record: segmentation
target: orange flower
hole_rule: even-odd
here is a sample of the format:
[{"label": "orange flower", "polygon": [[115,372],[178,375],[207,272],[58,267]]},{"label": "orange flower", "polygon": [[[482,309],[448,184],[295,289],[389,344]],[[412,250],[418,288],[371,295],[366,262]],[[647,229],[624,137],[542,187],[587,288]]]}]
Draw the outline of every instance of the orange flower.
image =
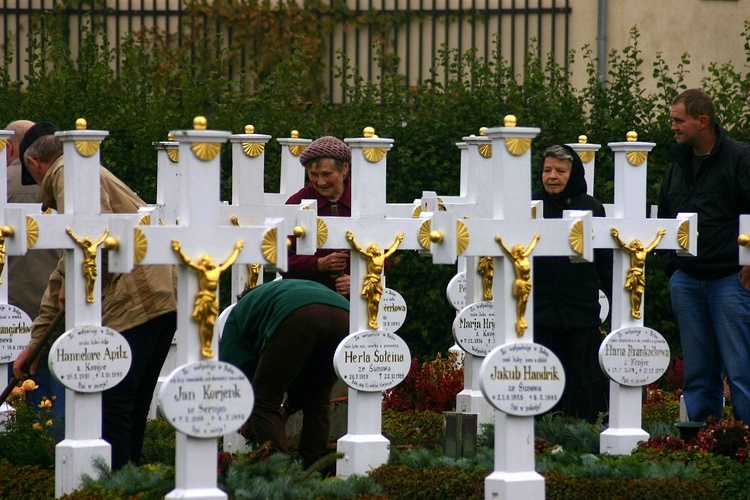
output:
[{"label": "orange flower", "polygon": [[38,385],[31,379],[28,379],[23,382],[22,387],[24,391],[32,391],[37,389]]},{"label": "orange flower", "polygon": [[12,389],[10,396],[11,399],[14,398],[20,397],[24,395],[24,391],[22,387],[21,386],[17,386]]},{"label": "orange flower", "polygon": [[51,408],[52,406],[52,401],[47,398],[48,397],[43,397],[43,398],[40,404],[39,405],[40,408]]},{"label": "orange flower", "polygon": [[42,430],[43,428],[41,424],[37,422],[32,425],[32,428],[36,430]]}]

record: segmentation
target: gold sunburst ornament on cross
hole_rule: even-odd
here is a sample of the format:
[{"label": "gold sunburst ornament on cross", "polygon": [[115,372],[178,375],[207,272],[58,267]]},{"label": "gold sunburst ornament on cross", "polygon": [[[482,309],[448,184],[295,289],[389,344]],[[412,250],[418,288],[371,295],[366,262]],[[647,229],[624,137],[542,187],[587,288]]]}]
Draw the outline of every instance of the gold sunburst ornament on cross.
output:
[{"label": "gold sunburst ornament on cross", "polygon": [[[81,141],[75,141],[75,148],[82,156],[87,157],[93,156],[99,149],[100,141],[85,140]],[[87,122],[84,118],[80,118],[76,120],[75,126],[77,130],[87,130]]]},{"label": "gold sunburst ornament on cross", "polygon": [[456,221],[457,227],[456,237],[457,247],[457,255],[459,256],[465,251],[468,246],[469,242],[469,232],[465,224],[459,220]]},{"label": "gold sunburst ornament on cross", "polygon": [[261,248],[262,252],[267,261],[275,265],[277,262],[277,248],[276,243],[277,229],[275,228],[267,230],[262,239]]},{"label": "gold sunburst ornament on cross", "polygon": [[33,248],[38,239],[39,233],[39,228],[38,224],[34,218],[26,215],[26,224],[27,244],[27,248],[29,249]]},{"label": "gold sunburst ornament on cross", "polygon": [[[167,151],[167,155],[169,159],[172,163],[178,163],[179,161],[179,150],[176,148],[168,148]],[[174,142],[175,140],[173,134],[168,134],[168,141],[170,142]]]},{"label": "gold sunburst ornament on cross", "polygon": [[[587,163],[593,160],[595,154],[594,151],[579,151],[578,154],[583,163]],[[579,135],[578,140],[578,144],[587,144],[587,135]]]},{"label": "gold sunburst ornament on cross", "polygon": [[134,228],[134,260],[135,264],[139,264],[143,259],[147,252],[148,247],[147,238],[144,232],[137,228]]},{"label": "gold sunburst ornament on cross", "polygon": [[[648,151],[626,151],[626,157],[631,165],[635,166],[639,166],[644,163],[648,155]],[[637,133],[634,131],[629,131],[626,135],[627,142],[633,142],[637,141],[638,137]]]},{"label": "gold sunburst ornament on cross", "polygon": [[0,138],[0,152],[2,152],[5,148],[7,144],[7,139],[5,138]]},{"label": "gold sunburst ornament on cross", "polygon": [[681,222],[678,228],[677,235],[677,240],[680,247],[684,249],[688,249],[689,245],[690,233],[690,226],[689,221],[685,220],[686,221]]},{"label": "gold sunburst ornament on cross", "polygon": [[[265,148],[265,143],[247,142],[242,142],[242,148],[243,152],[248,156],[254,158],[262,154]],[[245,125],[245,134],[251,135],[254,134],[255,129],[253,125]]]},{"label": "gold sunburst ornament on cross", "polygon": [[[530,147],[531,143],[531,138],[505,138],[506,149],[514,156],[520,156],[526,153]],[[515,127],[517,123],[517,118],[513,115],[507,115],[504,119],[504,127]]]},{"label": "gold sunburst ornament on cross", "polygon": [[[299,144],[297,145],[290,145],[289,148],[290,153],[295,157],[299,157],[302,153],[308,146]],[[291,138],[295,139],[299,137],[299,132],[296,130],[292,130],[290,134]]]},{"label": "gold sunburst ornament on cross", "polygon": [[577,254],[582,255],[584,250],[584,239],[583,220],[577,220],[573,225],[570,232],[569,237],[569,242],[571,247]]},{"label": "gold sunburst ornament on cross", "polygon": [[[382,147],[364,147],[363,150],[363,154],[366,160],[372,163],[377,163],[385,157],[387,153],[387,149]],[[366,138],[375,138],[379,137],[375,134],[374,128],[367,126],[363,131],[363,136]]]},{"label": "gold sunburst ornament on cross", "polygon": [[317,247],[320,248],[327,241],[328,233],[328,229],[326,224],[321,218],[317,218]]},{"label": "gold sunburst ornament on cross", "polygon": [[[209,161],[214,159],[218,154],[221,148],[221,144],[217,143],[196,143],[192,145],[192,150],[197,158],[203,161]],[[193,124],[194,130],[207,130],[207,121],[205,117],[201,116],[198,116],[194,119]]]}]

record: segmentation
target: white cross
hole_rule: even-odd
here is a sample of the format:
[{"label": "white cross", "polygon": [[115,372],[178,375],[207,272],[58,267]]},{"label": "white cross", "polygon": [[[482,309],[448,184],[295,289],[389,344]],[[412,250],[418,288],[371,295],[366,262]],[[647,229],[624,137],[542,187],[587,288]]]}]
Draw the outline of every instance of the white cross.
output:
[{"label": "white cross", "polygon": [[[463,255],[470,257],[493,256],[495,273],[492,291],[495,317],[494,324],[495,332],[494,345],[532,343],[533,339],[533,258],[539,256],[569,256],[581,260],[592,261],[593,251],[586,236],[591,232],[591,212],[569,212],[563,219],[532,219],[531,192],[530,143],[540,130],[532,128],[515,128],[515,117],[505,117],[505,127],[486,130],[486,134],[491,140],[492,151],[491,172],[481,186],[488,192],[491,218],[481,218],[460,220],[462,228],[456,231],[457,218],[445,217],[441,211],[433,215],[433,229],[444,236],[443,243],[432,249],[435,261],[456,258],[456,242],[466,245]],[[495,471],[485,479],[485,496],[505,498],[542,498],[544,494],[544,479],[534,471],[534,416],[515,416],[499,411],[495,413]],[[525,252],[532,289],[525,304],[525,312],[514,291],[522,274],[517,274],[513,263],[497,240],[499,236],[506,249],[513,251],[519,245]],[[480,384],[495,351],[498,347],[487,355],[480,370]],[[469,286],[467,272],[467,288],[477,290],[477,285]],[[521,278],[520,284],[529,282]],[[522,318],[528,326],[524,328]]]},{"label": "white cross", "polygon": [[[256,225],[269,217],[284,218],[284,235],[295,234],[297,238],[297,253],[310,255],[315,252],[317,240],[317,200],[304,200],[298,205],[285,205],[288,190],[299,184],[300,180],[304,181],[304,170],[294,155],[295,151],[298,156],[310,140],[294,138],[284,139],[282,145],[282,161],[281,168],[282,184],[280,193],[266,193],[264,186],[264,170],[265,148],[270,136],[254,133],[253,125],[246,125],[244,134],[234,134],[228,138],[232,146],[232,205],[223,205],[221,212],[225,222],[240,225]],[[232,266],[232,302],[241,293],[251,274],[247,266]],[[254,262],[253,279],[262,280],[262,266]]]},{"label": "white cross", "polygon": [[[616,242],[611,230],[616,227],[621,241],[630,246],[635,239],[639,239],[646,248],[655,241],[660,231],[664,229],[664,236],[658,243],[657,249],[674,249],[679,253],[695,255],[697,250],[697,214],[680,213],[676,219],[646,218],[647,196],[647,154],[656,144],[636,141],[637,135],[630,131],[627,142],[615,142],[607,144],[614,151],[615,179],[615,201],[612,213],[605,218],[593,218],[593,247],[614,249],[612,316],[612,330],[628,327],[643,326],[642,312],[644,308],[642,300],[639,308],[633,306],[633,294],[624,288],[631,266],[631,255]],[[600,436],[600,453],[629,454],[639,441],[648,439],[648,434],[641,429],[641,408],[642,388],[621,385],[610,380],[609,426]]]},{"label": "white cross", "polygon": [[[33,247],[41,249],[65,249],[66,332],[78,326],[101,326],[101,300],[100,275],[90,284],[91,279],[83,275],[84,252],[79,244],[71,236],[76,235],[80,241],[89,238],[96,243],[108,234],[110,221],[115,218],[132,228],[137,222],[137,214],[100,214],[100,178],[99,147],[102,140],[109,134],[105,131],[85,130],[85,120],[80,119],[75,123],[79,130],[58,132],[54,134],[62,141],[65,166],[63,170],[65,197],[63,213],[35,217],[31,220],[38,226],[38,239]],[[108,464],[111,459],[111,446],[101,438],[102,425],[101,412],[101,392],[81,393],[66,388],[65,439],[56,446],[56,497],[71,492],[79,486],[81,475],[95,473],[92,462],[93,457],[102,456]],[[101,244],[96,247],[95,266],[98,275],[101,267]],[[85,420],[79,417],[86,414]]]},{"label": "white cross", "polygon": [[[229,132],[205,130],[205,119],[198,117],[195,122],[196,130],[180,130],[172,133],[179,145],[179,167],[181,171],[179,211],[179,226],[143,226],[136,237],[126,226],[113,227],[113,233],[122,235],[120,248],[110,253],[110,265],[123,272],[129,271],[133,264],[134,251],[147,241],[147,249],[139,265],[178,264],[178,321],[177,364],[181,366],[207,359],[203,355],[205,345],[200,338],[201,325],[191,317],[200,290],[198,277],[205,276],[185,263],[173,247],[173,241],[179,242],[182,254],[195,265],[201,263],[204,256],[210,256],[218,266],[232,257],[239,242],[245,242],[235,261],[239,264],[261,263],[275,266],[283,271],[286,267],[286,237],[281,219],[269,219],[263,225],[237,227],[223,217],[220,196],[220,177],[219,150],[229,136]],[[216,439],[195,437],[177,431],[175,488],[166,498],[226,498],[226,494],[217,487],[216,469],[205,465],[215,462],[218,447]],[[208,362],[216,362],[218,338],[214,337],[210,345],[213,355]]]},{"label": "white cross", "polygon": [[[7,184],[3,178],[0,182],[0,250],[1,267],[0,272],[0,304],[8,304],[8,274],[7,267],[8,257],[24,255],[27,251],[26,212],[39,212],[39,204],[13,204],[7,203]],[[6,172],[7,168],[5,149],[8,139],[13,136],[13,132],[0,130],[0,171]],[[7,363],[2,362],[0,366],[0,387],[5,388],[9,383]]]},{"label": "white cross", "polygon": [[[395,218],[383,216],[387,212],[386,195],[386,154],[392,147],[393,139],[377,138],[371,128],[367,127],[362,138],[350,138],[344,140],[352,149],[351,171],[352,217],[320,217],[327,230],[328,238],[318,247],[322,248],[351,250],[351,285],[350,330],[352,334],[362,331],[371,330],[368,312],[368,302],[360,296],[367,270],[367,259],[353,249],[346,236],[348,231],[352,233],[354,243],[365,250],[375,243],[383,254],[392,246],[401,232],[405,235],[398,247],[399,251],[424,249],[419,240],[420,229],[425,219],[411,217]],[[381,393],[356,390],[348,387],[348,433],[337,441],[337,450],[345,455],[337,464],[337,475],[363,474],[387,461],[389,440],[381,434]]]}]

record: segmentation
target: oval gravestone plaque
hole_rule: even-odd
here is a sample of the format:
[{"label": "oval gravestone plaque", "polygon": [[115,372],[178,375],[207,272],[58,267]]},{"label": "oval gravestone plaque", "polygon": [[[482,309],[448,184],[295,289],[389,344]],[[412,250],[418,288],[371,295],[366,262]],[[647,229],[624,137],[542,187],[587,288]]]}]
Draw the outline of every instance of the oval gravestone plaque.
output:
[{"label": "oval gravestone plaque", "polygon": [[379,326],[383,330],[394,333],[403,325],[407,314],[407,308],[406,303],[402,296],[396,290],[385,288],[383,292],[379,306],[378,317]]},{"label": "oval gravestone plaque", "polygon": [[649,327],[627,327],[613,331],[603,340],[599,350],[599,363],[604,372],[616,383],[628,386],[640,386],[647,385],[656,381],[666,372],[670,359],[670,350],[667,342],[661,334]]},{"label": "oval gravestone plaque", "polygon": [[337,374],[348,386],[360,391],[377,392],[392,388],[402,382],[410,370],[411,364],[410,350],[404,340],[394,333],[378,330],[365,330],[349,335],[339,344],[334,355],[334,367]]},{"label": "oval gravestone plaque", "polygon": [[62,334],[52,345],[48,357],[50,370],[58,381],[67,388],[77,392],[89,393],[100,392],[115,386],[124,379],[131,367],[132,355],[128,341],[118,332],[105,326],[79,326]]},{"label": "oval gravestone plaque", "polygon": [[601,290],[599,290],[600,318],[600,322],[604,322],[609,314],[609,301],[605,293]]},{"label": "oval gravestone plaque", "polygon": [[564,390],[565,376],[561,362],[553,352],[540,344],[530,343],[509,343],[495,348],[485,358],[480,367],[479,377],[480,389],[489,403],[499,410],[511,415],[524,416],[538,415],[552,408],[559,400]]},{"label": "oval gravestone plaque", "polygon": [[32,321],[28,315],[21,309],[15,306],[8,304],[0,304],[0,363],[9,363],[15,361],[19,354],[28,344],[31,337],[30,332]]},{"label": "oval gravestone plaque", "polygon": [[187,435],[199,438],[215,438],[238,430],[250,416],[254,403],[254,394],[250,381],[239,368],[226,362],[208,361],[200,361],[180,366],[172,372],[159,390],[159,405],[165,417],[174,428]]},{"label": "oval gravestone plaque", "polygon": [[490,301],[481,301],[469,305],[462,309],[454,320],[452,329],[455,341],[464,351],[475,356],[482,357],[486,356],[490,346],[494,339],[494,303]]},{"label": "oval gravestone plaque", "polygon": [[446,297],[454,308],[458,311],[462,310],[466,305],[466,272],[460,272],[451,279],[446,289]]}]

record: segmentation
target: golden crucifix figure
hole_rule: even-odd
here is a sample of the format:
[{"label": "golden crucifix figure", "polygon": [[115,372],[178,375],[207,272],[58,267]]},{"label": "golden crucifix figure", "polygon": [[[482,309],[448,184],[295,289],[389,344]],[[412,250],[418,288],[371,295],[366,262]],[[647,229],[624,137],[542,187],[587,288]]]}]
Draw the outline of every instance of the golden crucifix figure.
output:
[{"label": "golden crucifix figure", "polygon": [[663,228],[659,230],[657,236],[649,246],[644,248],[640,238],[633,239],[629,246],[619,238],[619,231],[615,228],[611,228],[611,235],[622,249],[630,255],[630,267],[627,272],[624,288],[630,292],[631,304],[631,316],[636,319],[641,319],[641,309],[642,297],[645,287],[645,278],[644,269],[647,254],[656,248],[667,231]]},{"label": "golden crucifix figure", "polygon": [[493,300],[492,290],[494,277],[494,258],[491,256],[485,256],[479,258],[477,266],[477,273],[482,276],[483,294],[484,300],[489,301]]},{"label": "golden crucifix figure", "polygon": [[261,269],[261,264],[256,263],[256,264],[247,264],[248,276],[247,285],[249,289],[256,288],[259,277]]},{"label": "golden crucifix figure", "polygon": [[503,243],[500,237],[496,235],[495,239],[501,247],[504,252],[513,264],[516,276],[513,286],[512,294],[517,301],[517,311],[516,332],[518,337],[522,337],[528,326],[525,316],[526,309],[532,285],[530,274],[530,263],[528,259],[541,235],[536,234],[526,249],[520,244],[514,246],[511,252]]},{"label": "golden crucifix figure", "polygon": [[94,303],[94,285],[97,275],[96,258],[98,246],[104,242],[109,233],[109,229],[105,230],[102,236],[95,242],[88,236],[82,239],[75,235],[71,228],[69,227],[65,229],[67,233],[82,250],[84,255],[82,266],[83,276],[87,279],[86,288],[86,299],[88,303]]},{"label": "golden crucifix figure", "polygon": [[354,240],[354,234],[350,231],[346,231],[346,238],[353,249],[365,257],[367,272],[363,282],[363,287],[360,295],[367,300],[368,324],[371,329],[376,330],[379,328],[377,317],[380,302],[383,290],[382,279],[382,275],[385,259],[394,253],[404,238],[404,233],[398,233],[395,241],[385,253],[381,253],[378,245],[374,243],[368,246],[366,251],[361,248]]},{"label": "golden crucifix figure", "polygon": [[207,254],[202,256],[199,263],[195,263],[182,251],[180,241],[172,240],[172,248],[182,261],[198,274],[199,291],[196,296],[192,317],[199,325],[199,329],[201,344],[201,353],[206,358],[212,358],[214,354],[211,346],[213,338],[213,330],[218,314],[218,299],[216,294],[221,273],[230,267],[236,260],[244,245],[244,240],[238,240],[232,253],[225,262],[217,266],[211,257]]}]

